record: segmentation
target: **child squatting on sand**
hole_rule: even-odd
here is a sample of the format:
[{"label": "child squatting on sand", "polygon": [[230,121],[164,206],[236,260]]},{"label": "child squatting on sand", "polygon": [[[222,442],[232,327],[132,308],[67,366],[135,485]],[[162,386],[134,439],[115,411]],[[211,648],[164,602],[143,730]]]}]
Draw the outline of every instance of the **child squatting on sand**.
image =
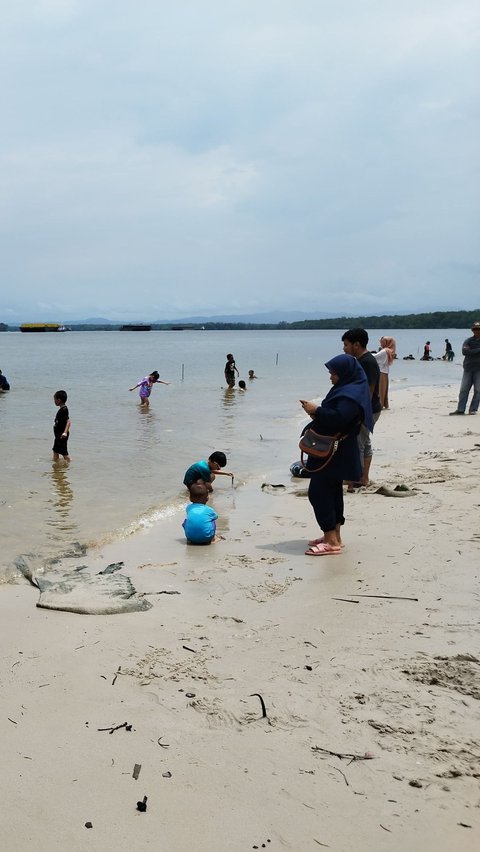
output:
[{"label": "child squatting on sand", "polygon": [[202,482],[206,485],[208,492],[212,491],[212,483],[217,475],[221,475],[230,476],[233,484],[234,474],[228,471],[220,470],[225,467],[227,462],[226,455],[220,451],[215,451],[209,456],[208,460],[201,460],[191,465],[187,470],[184,477],[183,483],[189,490],[195,482]]},{"label": "child squatting on sand", "polygon": [[216,536],[216,521],[218,517],[217,513],[210,507],[206,505],[208,501],[209,495],[206,483],[199,481],[192,484],[190,488],[190,498],[191,502],[186,507],[186,517],[182,524],[188,544],[197,545],[207,545],[218,542],[221,538]]}]

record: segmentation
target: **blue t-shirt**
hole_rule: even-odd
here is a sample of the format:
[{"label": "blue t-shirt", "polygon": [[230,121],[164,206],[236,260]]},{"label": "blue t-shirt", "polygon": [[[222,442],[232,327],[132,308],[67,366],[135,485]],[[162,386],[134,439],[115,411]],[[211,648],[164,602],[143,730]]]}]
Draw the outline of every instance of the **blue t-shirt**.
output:
[{"label": "blue t-shirt", "polygon": [[200,460],[189,467],[185,474],[183,482],[186,486],[188,488],[199,479],[209,483],[211,480],[211,474],[212,472],[206,460]]},{"label": "blue t-shirt", "polygon": [[215,522],[218,517],[217,513],[210,507],[204,504],[191,503],[186,506],[186,517],[183,523],[184,531],[187,539],[196,544],[203,544],[212,540],[215,536],[216,526]]}]

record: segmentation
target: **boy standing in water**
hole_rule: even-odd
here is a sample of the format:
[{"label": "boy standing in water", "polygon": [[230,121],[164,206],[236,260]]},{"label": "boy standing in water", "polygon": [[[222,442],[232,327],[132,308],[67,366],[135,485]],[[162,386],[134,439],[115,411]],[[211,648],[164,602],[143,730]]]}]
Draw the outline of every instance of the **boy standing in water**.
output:
[{"label": "boy standing in water", "polygon": [[224,370],[225,380],[229,388],[233,388],[235,385],[235,372],[239,377],[239,372],[236,367],[235,360],[233,354],[229,353],[226,357],[227,357],[227,361]]},{"label": "boy standing in water", "polygon": [[60,390],[55,393],[53,398],[55,404],[58,408],[53,427],[54,431],[53,460],[58,462],[60,455],[69,463],[70,459],[68,452],[68,439],[71,426],[71,422],[69,418],[69,412],[66,404],[67,398],[67,394],[64,390]]},{"label": "boy standing in water", "polygon": [[135,385],[128,390],[132,391],[138,387],[140,388],[139,394],[141,406],[149,407],[149,399],[153,385],[153,384],[158,383],[167,385],[171,382],[160,380],[158,371],[155,370],[147,376],[142,379]]}]

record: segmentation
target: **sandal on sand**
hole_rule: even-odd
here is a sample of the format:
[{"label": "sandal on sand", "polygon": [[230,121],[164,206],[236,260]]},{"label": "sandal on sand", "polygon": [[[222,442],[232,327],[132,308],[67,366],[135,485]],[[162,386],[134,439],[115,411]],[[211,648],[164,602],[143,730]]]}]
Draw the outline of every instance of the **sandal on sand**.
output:
[{"label": "sandal on sand", "polygon": [[[325,543],[325,537],[323,536],[319,538],[308,542],[309,547],[316,545]],[[345,547],[344,543],[342,543],[339,547],[344,548]]]},{"label": "sandal on sand", "polygon": [[313,545],[312,545],[305,551],[305,555],[315,555],[313,556],[322,555],[336,555],[341,553],[341,547],[336,548],[329,544],[325,542]]}]

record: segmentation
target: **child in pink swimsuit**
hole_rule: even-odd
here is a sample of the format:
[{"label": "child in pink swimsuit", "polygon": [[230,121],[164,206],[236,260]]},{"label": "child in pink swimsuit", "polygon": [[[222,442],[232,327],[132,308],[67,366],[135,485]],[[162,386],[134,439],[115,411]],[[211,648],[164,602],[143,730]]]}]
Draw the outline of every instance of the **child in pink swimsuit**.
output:
[{"label": "child in pink swimsuit", "polygon": [[128,390],[132,391],[138,387],[140,388],[139,393],[141,404],[141,406],[149,407],[149,398],[153,384],[158,383],[168,385],[171,383],[169,382],[160,380],[158,371],[155,370],[147,376],[142,379],[135,385]]}]

